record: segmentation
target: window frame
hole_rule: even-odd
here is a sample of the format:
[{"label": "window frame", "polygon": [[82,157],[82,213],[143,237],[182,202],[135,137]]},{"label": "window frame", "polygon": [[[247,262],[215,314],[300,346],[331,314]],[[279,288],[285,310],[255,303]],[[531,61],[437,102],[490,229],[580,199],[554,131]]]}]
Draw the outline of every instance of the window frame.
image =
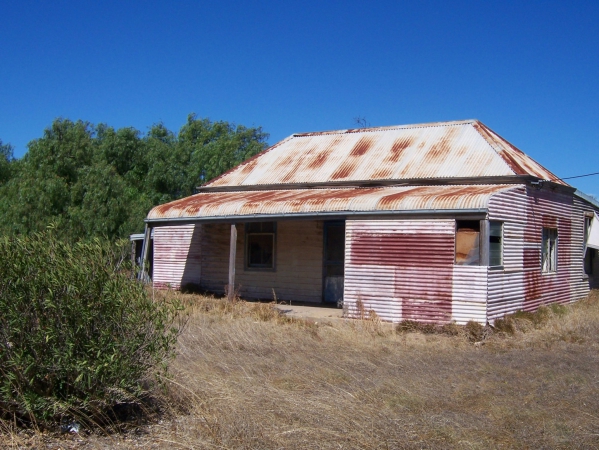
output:
[{"label": "window frame", "polygon": [[[276,260],[277,238],[277,222],[273,221],[268,221],[266,222],[249,222],[244,225],[245,242],[244,249],[244,270],[249,271],[255,271],[276,272]],[[250,262],[251,253],[250,250],[251,237],[253,236],[272,236],[272,264],[268,266],[264,265],[258,265]],[[272,224],[272,231],[251,231],[249,230],[257,224],[261,224],[262,228],[266,224]]]},{"label": "window frame", "polygon": [[545,274],[558,273],[558,251],[559,235],[557,227],[542,227],[541,254],[541,272]]},{"label": "window frame", "polygon": [[[470,219],[455,219],[454,244],[454,265],[459,266],[478,266],[482,265],[481,238],[481,220]],[[468,254],[458,253],[458,247],[461,245],[458,241],[460,240],[459,236],[461,232],[464,233],[472,234],[476,233],[476,237],[474,241],[472,241],[473,245]],[[470,261],[468,260],[468,256],[474,249],[478,250],[478,255],[477,259]],[[462,259],[457,259],[460,254]],[[473,253],[472,256],[476,256]]]}]

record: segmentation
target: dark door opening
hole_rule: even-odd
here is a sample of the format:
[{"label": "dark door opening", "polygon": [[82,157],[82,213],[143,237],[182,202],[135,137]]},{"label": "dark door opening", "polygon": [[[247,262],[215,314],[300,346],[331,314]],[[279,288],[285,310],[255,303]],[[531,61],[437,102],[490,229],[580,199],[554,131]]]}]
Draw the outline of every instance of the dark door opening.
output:
[{"label": "dark door opening", "polygon": [[343,300],[344,278],[344,262],[345,240],[345,221],[329,221],[324,223],[323,282],[323,303],[340,305]]}]

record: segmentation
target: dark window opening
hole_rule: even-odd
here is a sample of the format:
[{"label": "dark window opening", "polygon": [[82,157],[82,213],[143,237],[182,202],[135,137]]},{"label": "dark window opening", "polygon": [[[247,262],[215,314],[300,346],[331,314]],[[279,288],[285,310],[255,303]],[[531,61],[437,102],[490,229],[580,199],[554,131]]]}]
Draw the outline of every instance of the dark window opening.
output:
[{"label": "dark window opening", "polygon": [[503,223],[496,221],[489,221],[489,266],[499,266],[503,265]]},{"label": "dark window opening", "polygon": [[246,267],[253,269],[275,269],[275,254],[276,222],[255,222],[246,224]]},{"label": "dark window opening", "polygon": [[584,263],[584,273],[587,275],[593,275],[593,259],[595,255],[595,249],[587,247],[587,242],[589,238],[591,223],[594,217],[585,216],[584,229],[584,241],[583,245]]},{"label": "dark window opening", "polygon": [[584,271],[586,275],[593,275],[593,261],[595,257],[596,253],[596,250],[592,248],[588,248],[587,247],[586,252],[584,259]]},{"label": "dark window opening", "polygon": [[456,225],[455,262],[457,265],[480,265],[480,221],[468,220],[457,220]]},{"label": "dark window opening", "polygon": [[553,228],[549,228],[543,227],[542,244],[542,272],[557,272],[557,235],[558,237],[557,229]]}]

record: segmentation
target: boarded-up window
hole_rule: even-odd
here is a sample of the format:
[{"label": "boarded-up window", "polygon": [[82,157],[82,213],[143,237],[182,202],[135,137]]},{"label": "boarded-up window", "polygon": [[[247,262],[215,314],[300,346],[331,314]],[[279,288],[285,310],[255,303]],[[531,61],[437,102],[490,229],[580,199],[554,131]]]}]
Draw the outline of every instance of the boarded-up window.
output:
[{"label": "boarded-up window", "polygon": [[255,222],[253,223],[247,223],[245,227],[246,231],[246,267],[252,269],[275,269],[275,258],[276,222]]},{"label": "boarded-up window", "polygon": [[499,266],[503,265],[503,223],[496,221],[489,221],[489,266]]},{"label": "boarded-up window", "polygon": [[542,272],[553,272],[557,271],[557,229],[553,228],[549,228],[543,227],[542,246]]},{"label": "boarded-up window", "polygon": [[455,263],[459,265],[480,265],[480,221],[456,221],[456,240]]}]

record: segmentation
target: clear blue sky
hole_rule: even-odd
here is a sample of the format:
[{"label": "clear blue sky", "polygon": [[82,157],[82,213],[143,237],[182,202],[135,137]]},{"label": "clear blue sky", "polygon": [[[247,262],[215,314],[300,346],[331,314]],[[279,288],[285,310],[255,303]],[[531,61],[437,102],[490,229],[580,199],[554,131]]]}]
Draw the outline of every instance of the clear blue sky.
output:
[{"label": "clear blue sky", "polygon": [[[353,117],[362,116],[373,126],[477,118],[561,177],[599,171],[599,1],[404,2],[242,1],[110,1],[100,2],[62,1],[44,2],[1,0],[0,9],[0,140],[14,144],[17,157],[26,153],[28,141],[40,136],[56,117],[106,123],[115,127],[132,126],[145,132],[151,124],[161,121],[176,132],[191,111],[211,119],[264,127],[273,143],[295,132],[355,127]],[[599,176],[571,180],[573,185],[590,194],[599,195]]]}]

